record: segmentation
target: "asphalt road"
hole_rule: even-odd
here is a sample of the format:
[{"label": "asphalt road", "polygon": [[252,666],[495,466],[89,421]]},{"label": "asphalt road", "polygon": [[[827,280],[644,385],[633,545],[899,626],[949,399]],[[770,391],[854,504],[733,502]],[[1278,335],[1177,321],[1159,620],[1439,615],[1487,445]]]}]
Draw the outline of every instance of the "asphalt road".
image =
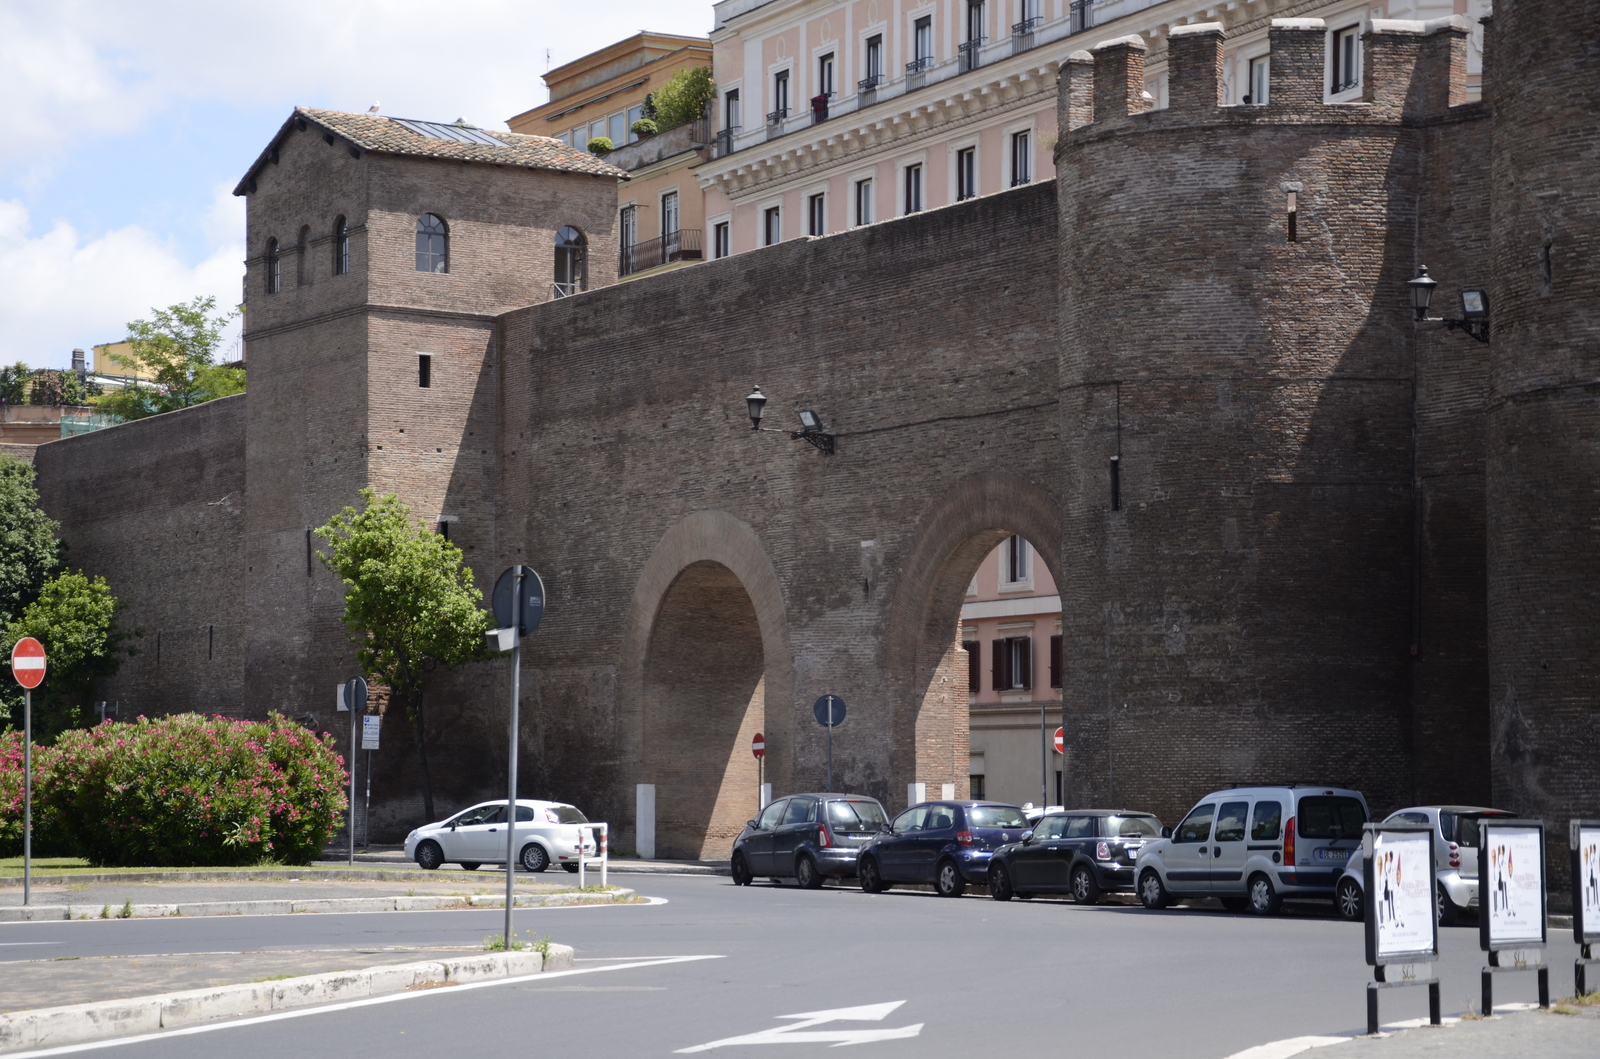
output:
[{"label": "asphalt road", "polygon": [[[1215,1059],[1266,1042],[1299,1036],[1356,1032],[1364,1027],[1366,968],[1360,928],[1325,915],[1292,914],[1270,920],[1191,908],[1152,913],[1125,905],[1082,908],[1053,900],[1000,904],[982,896],[951,900],[899,890],[874,897],[851,888],[735,887],[725,878],[659,876],[640,881],[641,894],[667,899],[665,904],[523,911],[516,922],[523,935],[549,935],[576,948],[578,971],[510,985],[465,986],[410,993],[84,1052],[130,1059],[278,1058],[284,1055],[419,1059],[471,1049],[488,1055],[519,1054],[562,1045],[596,1056],[659,1056],[729,1038],[766,1032],[771,1041],[718,1047],[718,1055],[759,1056],[783,1042],[782,1056],[813,1054],[841,1038],[792,1041],[792,1034],[905,1033],[862,1045],[873,1055],[1048,1054],[1063,1048]],[[0,961],[116,954],[463,944],[498,931],[502,912],[470,911],[0,924]],[[1474,926],[1444,931],[1443,1006],[1448,1015],[1476,1003],[1482,959]],[[1425,990],[1393,990],[1385,997],[1384,1022],[1426,1015]],[[1573,944],[1555,936],[1549,952],[1554,995],[1570,994]],[[880,1005],[875,1018],[831,1019],[779,1034],[792,1015]],[[1535,1000],[1534,975],[1497,975],[1498,1001]],[[22,966],[0,962],[0,984]],[[662,964],[662,957],[717,956]]]}]

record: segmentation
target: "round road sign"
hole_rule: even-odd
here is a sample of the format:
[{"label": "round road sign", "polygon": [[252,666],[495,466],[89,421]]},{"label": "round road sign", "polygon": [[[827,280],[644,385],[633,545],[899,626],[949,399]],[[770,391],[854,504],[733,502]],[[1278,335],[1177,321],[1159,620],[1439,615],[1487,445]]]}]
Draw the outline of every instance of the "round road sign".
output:
[{"label": "round road sign", "polygon": [[1055,730],[1053,739],[1055,753],[1064,753],[1064,728],[1059,727]]},{"label": "round road sign", "polygon": [[513,623],[513,607],[518,571],[522,574],[519,635],[531,635],[541,622],[545,604],[545,589],[541,578],[532,568],[524,566],[513,566],[505,570],[498,579],[492,594],[492,606],[499,628],[509,628]]},{"label": "round road sign", "polygon": [[765,747],[764,736],[758,732],[755,735],[752,741],[751,748],[754,757],[758,759],[764,757]]},{"label": "round road sign", "polygon": [[816,700],[814,707],[814,715],[818,724],[827,727],[837,727],[842,725],[846,716],[846,707],[844,701],[836,695],[825,695]]},{"label": "round road sign", "polygon": [[13,649],[11,663],[13,674],[20,685],[27,689],[33,689],[39,686],[45,676],[47,667],[45,649],[37,639],[30,637],[24,637],[17,642]]}]

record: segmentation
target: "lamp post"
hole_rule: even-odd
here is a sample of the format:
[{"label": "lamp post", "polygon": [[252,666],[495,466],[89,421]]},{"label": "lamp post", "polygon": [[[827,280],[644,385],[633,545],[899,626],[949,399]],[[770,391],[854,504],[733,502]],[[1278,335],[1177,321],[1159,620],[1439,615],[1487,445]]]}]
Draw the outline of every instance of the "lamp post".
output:
[{"label": "lamp post", "polygon": [[1489,340],[1489,301],[1487,291],[1481,288],[1465,287],[1460,290],[1461,318],[1428,317],[1428,312],[1434,292],[1439,284],[1429,274],[1426,265],[1420,265],[1416,276],[1406,283],[1417,322],[1443,323],[1448,331],[1462,330],[1475,339],[1486,344]]},{"label": "lamp post", "polygon": [[[833,455],[835,451],[835,435],[826,432],[818,414],[809,408],[798,412],[801,423],[801,430],[789,432],[791,440],[804,440],[827,455]],[[763,431],[761,423],[768,398],[761,391],[760,386],[755,386],[752,393],[746,397],[747,413],[752,423],[752,431]],[[784,432],[768,428],[768,432]]]}]

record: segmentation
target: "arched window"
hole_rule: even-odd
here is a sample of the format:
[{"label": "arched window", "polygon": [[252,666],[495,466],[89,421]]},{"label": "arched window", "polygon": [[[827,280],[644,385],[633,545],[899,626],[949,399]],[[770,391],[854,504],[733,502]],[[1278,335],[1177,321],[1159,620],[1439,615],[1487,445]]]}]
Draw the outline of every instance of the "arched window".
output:
[{"label": "arched window", "polygon": [[297,254],[296,265],[297,286],[303,286],[311,282],[307,254],[310,230],[309,226],[303,226],[299,232],[296,249]]},{"label": "arched window", "polygon": [[349,239],[346,218],[341,215],[336,219],[333,229],[333,274],[338,275],[348,274],[350,266]]},{"label": "arched window", "polygon": [[416,270],[425,272],[444,273],[448,271],[448,233],[444,220],[430,213],[420,216],[416,226]]},{"label": "arched window", "polygon": [[586,289],[586,239],[582,232],[570,226],[563,226],[557,232],[555,248],[555,292],[558,297],[568,296]]},{"label": "arched window", "polygon": [[273,238],[267,241],[265,260],[265,289],[268,294],[279,293],[281,283],[279,241]]}]

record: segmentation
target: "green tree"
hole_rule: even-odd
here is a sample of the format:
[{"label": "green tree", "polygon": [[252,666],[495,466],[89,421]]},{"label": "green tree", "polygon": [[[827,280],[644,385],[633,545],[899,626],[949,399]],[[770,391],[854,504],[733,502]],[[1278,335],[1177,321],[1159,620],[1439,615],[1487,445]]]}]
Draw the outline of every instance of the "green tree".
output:
[{"label": "green tree", "polygon": [[0,404],[19,405],[26,403],[29,379],[33,373],[27,364],[19,361],[13,365],[0,367]]},{"label": "green tree", "polygon": [[704,67],[686,67],[678,71],[650,97],[656,114],[645,117],[654,116],[663,131],[697,120],[703,116],[709,102],[715,98],[715,89],[710,70]]},{"label": "green tree", "polygon": [[[25,607],[19,617],[9,623],[2,645],[7,658],[16,641],[30,635],[44,644],[48,661],[47,676],[33,696],[34,733],[38,742],[52,742],[61,732],[85,725],[97,681],[115,675],[126,653],[127,635],[115,626],[119,604],[102,577],[89,578],[80,572],[65,571],[45,583],[37,598]],[[2,683],[5,706],[13,722],[20,717],[22,690],[10,681]]]},{"label": "green tree", "polygon": [[20,615],[24,607],[35,599],[46,581],[56,570],[60,561],[60,545],[55,535],[58,525],[39,508],[34,469],[30,463],[0,453],[0,630]]},{"label": "green tree", "polygon": [[28,399],[30,404],[40,406],[80,406],[89,404],[92,399],[103,392],[96,382],[80,380],[76,372],[70,370],[40,369],[31,373],[28,383]]},{"label": "green tree", "polygon": [[481,595],[474,586],[472,571],[463,565],[461,550],[411,517],[410,509],[394,494],[379,496],[370,487],[360,491],[365,510],[347,507],[315,532],[332,550],[318,554],[322,562],[342,579],[346,587],[343,621],[356,648],[363,675],[387,685],[410,719],[419,756],[425,811],[430,820],[435,818],[426,748],[426,719],[423,694],[425,677],[437,668],[449,668],[489,656],[484,634],[493,626],[491,615],[480,606]]},{"label": "green tree", "polygon": [[111,354],[117,363],[152,377],[149,383],[137,382],[97,398],[95,403],[100,409],[128,421],[183,408],[245,391],[245,369],[216,364],[216,353],[223,329],[238,315],[236,311],[215,315],[216,303],[213,297],[196,298],[191,302],[153,310],[153,320],[135,320],[128,325],[129,354]]}]

